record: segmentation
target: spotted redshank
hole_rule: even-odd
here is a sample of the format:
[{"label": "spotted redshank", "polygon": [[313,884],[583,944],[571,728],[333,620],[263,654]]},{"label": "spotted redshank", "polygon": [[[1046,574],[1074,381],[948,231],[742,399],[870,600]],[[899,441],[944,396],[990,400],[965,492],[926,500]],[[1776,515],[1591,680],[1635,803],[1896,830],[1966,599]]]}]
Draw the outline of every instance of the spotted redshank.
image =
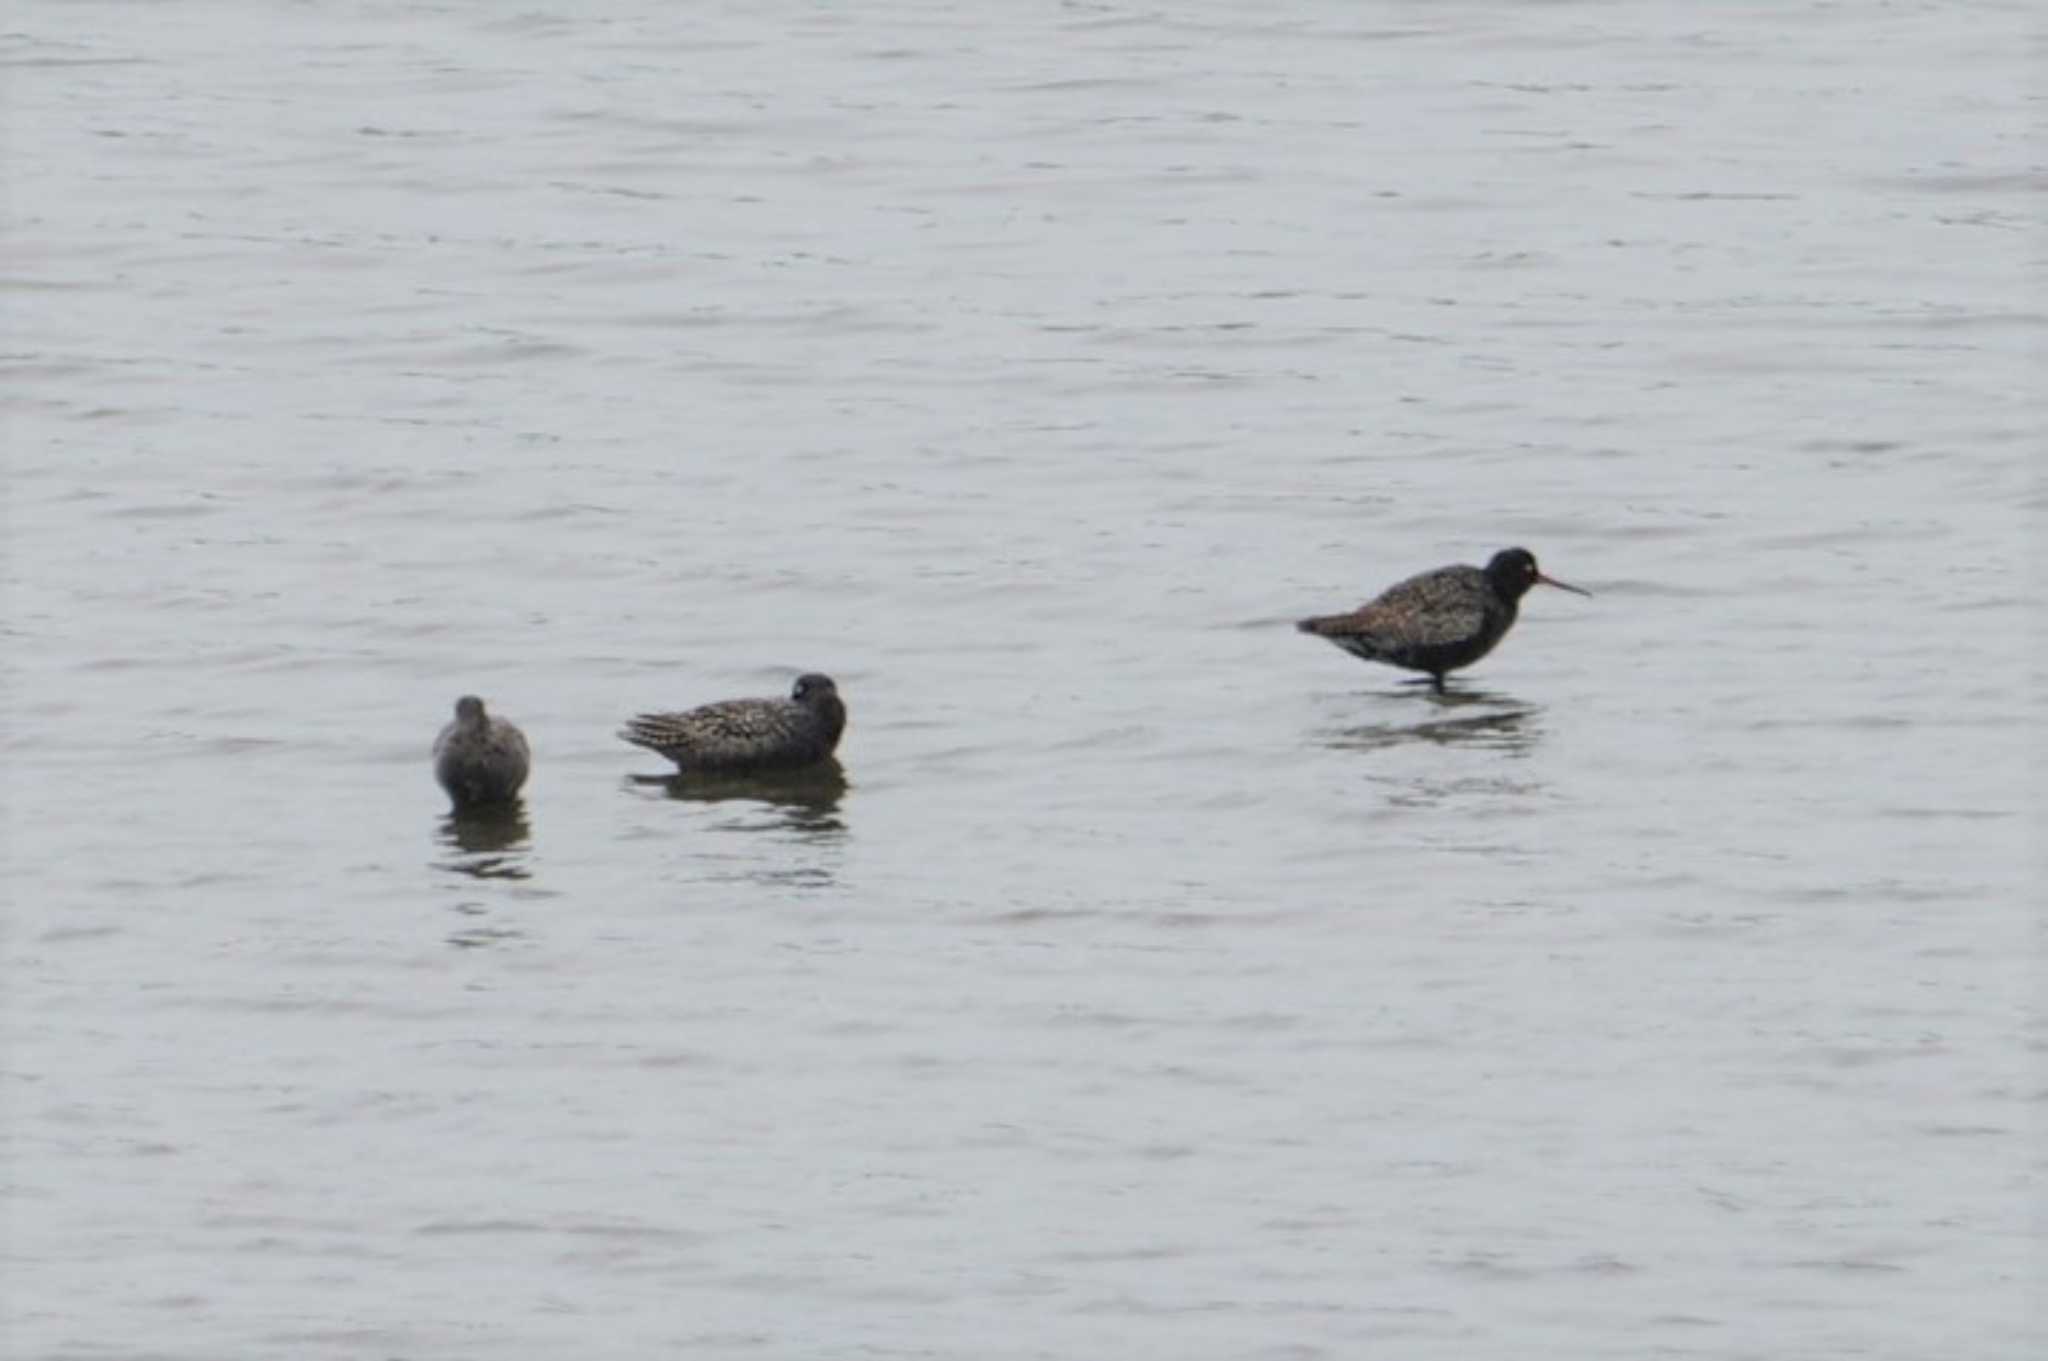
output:
[{"label": "spotted redshank", "polygon": [[824,761],[832,755],[846,726],[847,711],[831,678],[813,673],[797,678],[790,699],[743,699],[718,702],[684,712],[644,714],[631,719],[619,734],[625,741],[649,748],[674,761],[683,773],[738,774],[792,770]]},{"label": "spotted redshank", "polygon": [[1427,673],[1441,694],[1446,673],[1469,665],[1486,655],[1515,623],[1520,598],[1537,583],[1585,595],[1591,593],[1543,575],[1530,551],[1511,547],[1495,554],[1484,569],[1466,565],[1447,566],[1406,579],[1350,613],[1308,618],[1297,623],[1300,631],[1321,637],[1361,659]]},{"label": "spotted redshank", "polygon": [[458,809],[505,803],[513,800],[528,776],[530,761],[529,745],[520,730],[509,721],[487,715],[484,702],[475,696],[462,696],[455,706],[455,719],[444,727],[434,743],[435,776]]}]

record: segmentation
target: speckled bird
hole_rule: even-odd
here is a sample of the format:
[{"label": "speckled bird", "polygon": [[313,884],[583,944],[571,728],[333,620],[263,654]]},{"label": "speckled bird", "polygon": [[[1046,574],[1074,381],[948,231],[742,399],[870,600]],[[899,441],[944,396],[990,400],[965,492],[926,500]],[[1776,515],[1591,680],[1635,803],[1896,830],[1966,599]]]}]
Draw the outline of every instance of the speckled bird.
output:
[{"label": "speckled bird", "polygon": [[790,699],[740,699],[709,704],[686,712],[642,714],[630,720],[619,734],[624,740],[653,750],[675,762],[681,772],[726,775],[793,770],[831,758],[844,730],[848,714],[832,678],[811,672],[796,679]]},{"label": "speckled bird", "polygon": [[473,695],[460,698],[455,705],[455,719],[442,729],[433,746],[436,778],[458,809],[506,803],[514,799],[529,774],[530,750],[522,732],[509,721],[488,715],[483,700]]},{"label": "speckled bird", "polygon": [[1495,554],[1484,569],[1467,565],[1448,566],[1407,578],[1352,612],[1299,620],[1298,630],[1325,639],[1359,658],[1428,674],[1441,694],[1446,673],[1468,666],[1489,653],[1515,622],[1520,599],[1537,583],[1585,595],[1591,593],[1543,575],[1530,551],[1511,547]]}]

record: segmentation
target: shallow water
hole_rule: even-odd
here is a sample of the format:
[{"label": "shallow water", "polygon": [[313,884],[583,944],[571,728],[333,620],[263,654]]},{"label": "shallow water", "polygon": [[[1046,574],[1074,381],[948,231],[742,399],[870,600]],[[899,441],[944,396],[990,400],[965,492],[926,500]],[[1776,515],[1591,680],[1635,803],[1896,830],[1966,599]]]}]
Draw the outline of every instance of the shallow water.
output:
[{"label": "shallow water", "polygon": [[[1853,10],[1541,4],[795,9],[70,4],[32,0],[4,26],[11,206],[8,337],[4,1350],[15,1356],[2022,1356],[2040,1346],[2040,902],[2039,355],[2048,308],[2026,269],[2043,181],[2023,5]],[[1507,642],[1442,699],[1289,630],[1417,570],[1517,543],[1595,599],[1537,591]],[[631,711],[778,690],[811,667],[835,675],[853,711],[840,776],[769,788],[679,789],[611,731]],[[525,726],[536,775],[509,816],[451,820],[424,749],[466,690]]]}]

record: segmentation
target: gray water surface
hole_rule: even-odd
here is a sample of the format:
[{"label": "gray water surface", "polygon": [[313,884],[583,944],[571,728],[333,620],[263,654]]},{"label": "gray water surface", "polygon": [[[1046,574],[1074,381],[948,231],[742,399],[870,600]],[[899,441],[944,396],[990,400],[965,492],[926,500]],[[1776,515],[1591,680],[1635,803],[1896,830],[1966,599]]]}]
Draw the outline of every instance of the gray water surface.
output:
[{"label": "gray water surface", "polygon": [[[24,3],[0,27],[7,119],[4,1124],[0,1350],[13,1357],[2025,1357],[2043,1346],[2041,1257],[2040,570],[2041,140],[2031,7],[1505,3],[470,6]],[[1520,543],[1595,599],[1536,591],[1512,636],[1441,699],[1290,630],[1411,573]],[[632,711],[782,691],[801,669],[833,673],[853,711],[839,778],[705,795],[612,735]],[[451,820],[425,749],[464,691],[525,726],[536,764],[522,807],[495,821]]]}]

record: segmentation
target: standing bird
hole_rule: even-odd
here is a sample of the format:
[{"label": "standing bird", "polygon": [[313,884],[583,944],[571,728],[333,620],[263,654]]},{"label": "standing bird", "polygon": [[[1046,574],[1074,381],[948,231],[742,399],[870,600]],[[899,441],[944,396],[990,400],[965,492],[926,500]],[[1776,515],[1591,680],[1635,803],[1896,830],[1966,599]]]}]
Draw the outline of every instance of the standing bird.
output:
[{"label": "standing bird", "polygon": [[653,750],[674,761],[682,773],[732,775],[791,770],[821,762],[832,756],[846,725],[847,711],[831,678],[812,672],[797,678],[790,699],[743,699],[718,702],[684,712],[645,714],[632,718],[618,734],[626,741]]},{"label": "standing bird", "polygon": [[1510,548],[1495,554],[1484,569],[1466,565],[1447,566],[1406,579],[1352,612],[1300,620],[1298,630],[1323,638],[1360,658],[1430,674],[1437,692],[1443,693],[1445,674],[1479,660],[1499,642],[1516,620],[1520,597],[1539,582],[1589,597],[1591,593],[1548,577],[1539,570],[1535,557],[1525,549]]},{"label": "standing bird", "polygon": [[434,744],[435,776],[459,810],[512,801],[528,776],[530,760],[528,744],[520,730],[508,721],[487,715],[482,699],[466,695],[456,702],[455,719],[442,729]]}]

